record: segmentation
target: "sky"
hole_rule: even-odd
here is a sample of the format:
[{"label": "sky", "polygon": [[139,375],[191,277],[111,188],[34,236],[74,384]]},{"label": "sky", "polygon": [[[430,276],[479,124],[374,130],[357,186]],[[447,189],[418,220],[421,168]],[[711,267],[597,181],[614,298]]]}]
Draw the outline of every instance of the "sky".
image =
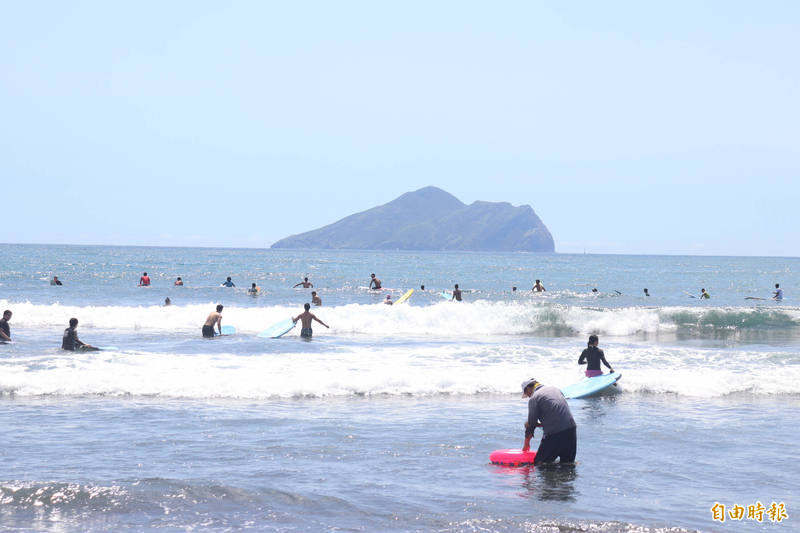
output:
[{"label": "sky", "polygon": [[479,200],[531,205],[552,233],[558,253],[594,253],[800,256],[800,158],[800,61],[799,2],[678,1],[666,2],[401,2],[79,2],[4,2],[0,17],[0,176],[4,229],[0,242],[193,246],[267,247],[283,237],[320,227],[428,185],[438,186],[467,203]]}]

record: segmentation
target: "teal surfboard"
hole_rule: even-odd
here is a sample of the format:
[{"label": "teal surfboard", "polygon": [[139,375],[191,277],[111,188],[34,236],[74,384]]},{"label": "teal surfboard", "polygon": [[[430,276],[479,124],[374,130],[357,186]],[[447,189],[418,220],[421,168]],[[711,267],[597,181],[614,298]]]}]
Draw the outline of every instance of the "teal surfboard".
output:
[{"label": "teal surfboard", "polygon": [[452,294],[449,293],[445,291],[441,291],[439,294],[441,297],[448,300],[452,298]]},{"label": "teal surfboard", "polygon": [[589,378],[587,377],[576,383],[562,388],[561,391],[566,398],[584,398],[600,392],[612,386],[621,378],[621,374],[617,372],[614,372]]},{"label": "teal surfboard", "polygon": [[119,348],[115,346],[99,346],[98,349],[102,351],[119,351]]},{"label": "teal surfboard", "polygon": [[237,331],[235,327],[230,325],[223,325],[221,329],[221,334],[224,335],[232,335],[236,333]]},{"label": "teal surfboard", "polygon": [[296,324],[290,317],[280,322],[276,323],[257,334],[258,337],[263,338],[279,338],[293,329]]}]

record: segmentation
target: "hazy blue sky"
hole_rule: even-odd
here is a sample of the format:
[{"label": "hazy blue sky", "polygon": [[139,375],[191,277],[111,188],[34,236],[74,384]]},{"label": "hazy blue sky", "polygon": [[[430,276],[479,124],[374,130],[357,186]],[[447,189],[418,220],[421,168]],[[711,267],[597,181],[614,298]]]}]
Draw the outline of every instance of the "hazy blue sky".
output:
[{"label": "hazy blue sky", "polygon": [[549,228],[560,252],[583,252],[754,255],[798,255],[800,114],[800,2],[485,2],[53,2],[4,2],[0,19],[0,172],[5,230],[0,242],[73,243],[267,247],[280,238],[321,226],[427,185],[437,185],[468,203],[479,199],[531,205]]}]

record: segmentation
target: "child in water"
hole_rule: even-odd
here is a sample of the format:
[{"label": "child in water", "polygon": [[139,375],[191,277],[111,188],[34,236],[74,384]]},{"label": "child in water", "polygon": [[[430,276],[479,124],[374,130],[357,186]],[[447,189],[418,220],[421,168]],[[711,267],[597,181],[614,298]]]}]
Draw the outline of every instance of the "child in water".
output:
[{"label": "child in water", "polygon": [[606,361],[603,350],[598,348],[599,339],[598,339],[597,335],[590,335],[587,349],[583,350],[579,358],[578,365],[587,364],[587,368],[585,372],[586,377],[595,377],[603,374],[600,365],[601,361],[608,368],[610,372],[615,372],[614,371],[610,364]]}]

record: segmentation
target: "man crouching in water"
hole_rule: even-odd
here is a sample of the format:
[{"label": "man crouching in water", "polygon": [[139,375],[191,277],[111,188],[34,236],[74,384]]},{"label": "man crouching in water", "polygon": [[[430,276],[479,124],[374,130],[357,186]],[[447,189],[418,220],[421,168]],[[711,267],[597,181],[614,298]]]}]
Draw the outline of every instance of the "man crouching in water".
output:
[{"label": "man crouching in water", "polygon": [[558,388],[553,386],[544,386],[532,378],[522,383],[523,397],[530,397],[528,419],[525,423],[525,437],[523,451],[530,451],[530,442],[536,427],[542,427],[544,433],[534,459],[534,465],[554,462],[559,456],[561,463],[574,462],[576,453],[576,425],[564,396]]},{"label": "man crouching in water", "polygon": [[302,328],[301,331],[301,337],[310,339],[313,335],[313,331],[311,326],[312,320],[315,320],[327,328],[330,327],[309,311],[310,307],[310,303],[305,303],[304,306],[305,311],[296,317],[292,318],[293,322],[301,321]]},{"label": "man crouching in water", "polygon": [[221,336],[221,326],[223,305],[216,305],[216,311],[209,314],[202,328],[202,336],[205,338],[212,338],[215,336],[214,325],[217,324],[218,332]]},{"label": "man crouching in water", "polygon": [[69,327],[64,330],[62,341],[62,349],[70,351],[74,351],[78,350],[83,351],[96,351],[100,349],[82,342],[78,337],[76,329],[79,322],[77,318],[71,318],[69,321]]}]

